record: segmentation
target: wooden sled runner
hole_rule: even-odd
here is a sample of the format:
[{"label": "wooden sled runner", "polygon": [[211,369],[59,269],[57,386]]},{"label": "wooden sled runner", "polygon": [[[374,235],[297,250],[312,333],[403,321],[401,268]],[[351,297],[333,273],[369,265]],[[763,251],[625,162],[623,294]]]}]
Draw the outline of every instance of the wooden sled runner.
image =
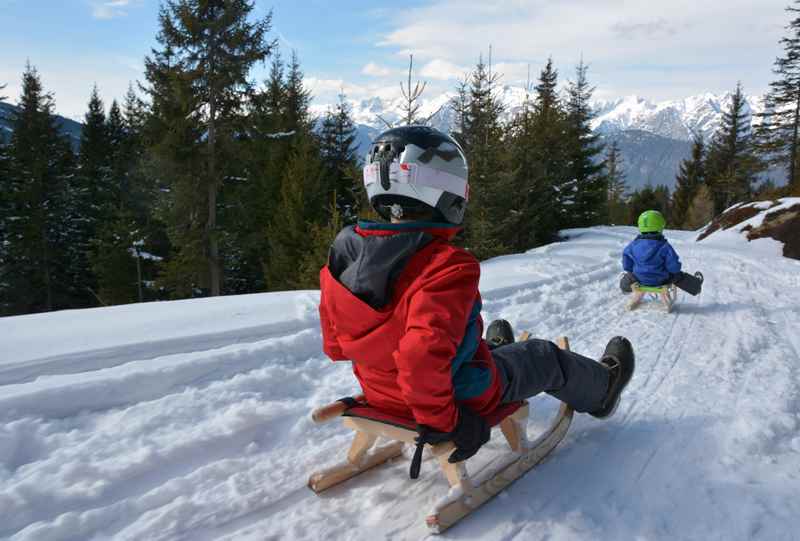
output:
[{"label": "wooden sled runner", "polygon": [[677,298],[677,287],[673,284],[655,287],[643,286],[637,283],[631,284],[632,293],[632,297],[627,306],[627,310],[634,310],[640,303],[645,295],[650,295],[659,298],[666,312],[671,312]]},{"label": "wooden sled runner", "polygon": [[[441,533],[472,512],[542,461],[564,437],[570,425],[574,411],[563,403],[547,430],[534,441],[529,441],[527,434],[529,407],[527,401],[500,406],[487,421],[492,426],[499,426],[511,450],[496,458],[484,469],[479,477],[470,477],[465,462],[450,464],[447,459],[455,448],[452,441],[432,446],[432,451],[451,487],[448,494],[438,502],[426,517],[426,524],[432,533]],[[343,415],[343,424],[356,432],[345,462],[312,474],[307,484],[314,492],[319,493],[400,455],[405,443],[414,444],[418,434],[413,419],[406,419],[389,415],[367,405],[362,397],[342,400],[315,410],[311,417],[319,424]],[[379,436],[393,441],[375,449],[371,449]],[[559,348],[569,349],[567,337],[558,338]],[[530,336],[524,332],[519,340],[525,340]]]}]

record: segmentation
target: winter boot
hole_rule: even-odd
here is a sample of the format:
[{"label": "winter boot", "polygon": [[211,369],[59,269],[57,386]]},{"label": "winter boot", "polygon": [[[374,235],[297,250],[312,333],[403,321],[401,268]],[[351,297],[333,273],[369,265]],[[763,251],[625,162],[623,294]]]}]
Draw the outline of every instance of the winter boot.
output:
[{"label": "winter boot", "polygon": [[510,344],[515,342],[514,334],[512,327],[508,321],[502,319],[498,319],[491,322],[486,331],[486,341],[488,344],[490,349]]},{"label": "winter boot", "polygon": [[621,393],[629,382],[633,374],[635,366],[635,357],[631,343],[625,337],[614,337],[609,342],[600,361],[609,371],[609,379],[608,390],[601,408],[589,413],[597,418],[606,418],[612,416],[619,404]]}]

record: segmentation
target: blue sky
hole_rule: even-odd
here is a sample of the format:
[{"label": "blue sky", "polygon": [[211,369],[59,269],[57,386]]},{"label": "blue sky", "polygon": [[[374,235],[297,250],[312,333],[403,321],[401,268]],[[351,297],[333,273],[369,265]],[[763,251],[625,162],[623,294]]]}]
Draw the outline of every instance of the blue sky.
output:
[{"label": "blue sky", "polygon": [[[341,88],[353,99],[396,96],[409,53],[414,53],[419,78],[429,81],[428,95],[450,89],[491,43],[496,67],[508,84],[523,84],[529,67],[535,75],[550,55],[563,75],[568,76],[581,56],[590,66],[590,79],[597,87],[596,97],[604,100],[634,93],[653,99],[676,99],[703,92],[724,92],[741,80],[748,94],[763,93],[772,77],[771,70],[788,18],[784,12],[788,0],[680,0],[495,0],[423,0],[387,1],[256,0],[257,16],[273,10],[273,33],[286,53],[296,48],[308,81],[319,103],[331,102]],[[9,83],[4,93],[16,102],[21,74],[28,59],[39,70],[46,88],[55,94],[58,112],[74,118],[82,116],[92,84],[97,83],[106,102],[123,95],[129,83],[142,78],[143,59],[153,45],[157,27],[158,0],[0,0],[0,83]]]}]

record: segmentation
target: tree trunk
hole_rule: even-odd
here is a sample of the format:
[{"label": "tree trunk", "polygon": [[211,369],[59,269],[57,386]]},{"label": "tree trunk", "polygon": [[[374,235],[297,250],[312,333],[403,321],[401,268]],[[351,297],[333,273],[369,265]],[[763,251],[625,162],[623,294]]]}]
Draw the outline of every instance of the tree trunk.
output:
[{"label": "tree trunk", "polygon": [[221,281],[219,265],[219,251],[216,233],[216,224],[217,190],[218,182],[216,168],[216,157],[215,153],[216,135],[215,114],[216,116],[215,97],[212,91],[210,110],[210,114],[208,140],[209,162],[208,207],[208,214],[206,228],[210,289],[211,296],[219,296],[221,292]]},{"label": "tree trunk", "polygon": [[798,91],[797,95],[795,112],[793,122],[793,132],[790,153],[790,162],[788,183],[790,187],[797,187],[796,168],[798,144],[798,130],[800,122],[800,91]]}]

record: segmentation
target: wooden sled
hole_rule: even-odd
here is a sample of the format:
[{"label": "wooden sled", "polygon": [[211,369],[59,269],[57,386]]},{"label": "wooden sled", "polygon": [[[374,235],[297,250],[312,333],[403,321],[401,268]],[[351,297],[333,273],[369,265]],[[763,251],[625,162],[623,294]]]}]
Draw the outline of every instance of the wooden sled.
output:
[{"label": "wooden sled", "polygon": [[[455,447],[451,441],[430,447],[451,487],[447,495],[442,498],[427,515],[426,524],[432,533],[441,533],[472,512],[542,461],[564,437],[570,425],[574,410],[563,403],[547,430],[533,442],[527,438],[528,402],[523,402],[500,406],[487,421],[492,427],[498,424],[511,450],[496,458],[486,466],[478,477],[469,477],[466,462],[451,464],[447,459]],[[344,399],[318,409],[312,413],[312,419],[319,424],[343,415],[343,424],[356,432],[345,462],[312,474],[307,485],[317,494],[402,454],[404,443],[416,444],[415,439],[418,435],[413,419],[398,418],[367,406],[362,396],[354,399]],[[370,450],[378,437],[387,438],[391,443]],[[569,349],[567,337],[558,338],[559,348]],[[528,333],[523,333],[519,340],[528,339]]]},{"label": "wooden sled", "polygon": [[650,287],[652,286],[643,286],[637,283],[631,284],[632,293],[632,297],[627,306],[627,310],[633,310],[640,304],[645,295],[648,295],[659,299],[667,313],[671,312],[677,298],[677,287],[673,284],[669,284],[662,286]]}]

